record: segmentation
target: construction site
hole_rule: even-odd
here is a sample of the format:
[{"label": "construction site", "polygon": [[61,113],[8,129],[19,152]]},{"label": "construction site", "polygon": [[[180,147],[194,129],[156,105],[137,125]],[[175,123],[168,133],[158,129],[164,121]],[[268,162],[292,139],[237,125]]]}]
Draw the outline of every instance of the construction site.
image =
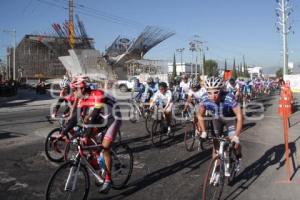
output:
[{"label": "construction site", "polygon": [[78,74],[95,75],[95,79],[106,79],[110,80],[121,79],[127,79],[131,76],[137,75],[141,73],[156,74],[165,73],[164,68],[168,68],[166,62],[158,60],[144,60],[144,55],[157,45],[175,34],[174,32],[166,31],[160,28],[153,26],[146,26],[139,36],[135,39],[131,39],[119,36],[112,42],[110,46],[103,50],[96,50],[94,46],[96,39],[89,37],[83,22],[78,15],[74,16],[73,0],[68,1],[69,11],[69,19],[61,24],[57,23],[53,23],[47,34],[26,34],[20,42],[16,45],[15,49],[11,47],[7,49],[7,65],[5,77],[7,79],[21,80],[34,79],[51,79],[60,78],[65,74],[72,76]]}]

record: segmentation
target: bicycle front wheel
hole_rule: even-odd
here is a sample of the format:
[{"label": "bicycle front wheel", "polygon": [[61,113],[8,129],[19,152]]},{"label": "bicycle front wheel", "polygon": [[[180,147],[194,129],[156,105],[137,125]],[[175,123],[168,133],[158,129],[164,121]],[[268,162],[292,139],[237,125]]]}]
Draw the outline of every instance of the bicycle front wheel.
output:
[{"label": "bicycle front wheel", "polygon": [[114,147],[113,147],[111,151],[112,163],[112,167],[111,171],[112,177],[112,187],[115,189],[120,189],[125,187],[131,176],[133,168],[133,155],[132,151],[127,144],[119,144]]},{"label": "bicycle front wheel", "polygon": [[207,175],[205,179],[203,189],[202,196],[202,200],[220,200],[223,190],[225,179],[224,172],[223,168],[222,170],[223,165],[221,161],[218,157],[216,157],[212,159],[208,169]]},{"label": "bicycle front wheel", "polygon": [[45,148],[45,153],[48,159],[54,162],[59,162],[63,161],[64,157],[65,142],[63,138],[60,138],[60,134],[61,130],[60,128],[55,128],[47,135],[44,148]]},{"label": "bicycle front wheel", "polygon": [[[73,161],[69,161],[60,166],[51,177],[46,190],[46,200],[65,200],[63,199],[72,200],[85,200],[87,199],[90,187],[90,180],[89,175],[87,169],[82,165],[78,166],[77,167]],[[73,170],[74,173],[69,173]]]},{"label": "bicycle front wheel", "polygon": [[153,145],[156,146],[160,146],[162,142],[163,132],[164,127],[163,127],[161,122],[157,120],[155,120],[152,125],[151,140]]},{"label": "bicycle front wheel", "polygon": [[185,126],[185,132],[184,139],[185,147],[187,151],[193,151],[195,140],[195,126],[193,122],[191,121],[186,121]]}]

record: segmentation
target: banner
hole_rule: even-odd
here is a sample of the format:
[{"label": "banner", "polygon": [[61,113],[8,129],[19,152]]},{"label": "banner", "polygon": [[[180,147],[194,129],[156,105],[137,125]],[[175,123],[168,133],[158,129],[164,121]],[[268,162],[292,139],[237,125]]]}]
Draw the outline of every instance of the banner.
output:
[{"label": "banner", "polygon": [[298,75],[284,75],[284,80],[287,84],[288,81],[290,84],[290,85],[292,92],[299,93],[300,93],[300,74],[296,74]]}]

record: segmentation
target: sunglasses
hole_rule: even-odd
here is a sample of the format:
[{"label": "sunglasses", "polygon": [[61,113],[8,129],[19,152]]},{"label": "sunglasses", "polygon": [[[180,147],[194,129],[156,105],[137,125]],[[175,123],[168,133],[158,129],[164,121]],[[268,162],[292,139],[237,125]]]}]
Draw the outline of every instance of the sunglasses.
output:
[{"label": "sunglasses", "polygon": [[217,90],[213,91],[207,91],[208,95],[219,95],[220,91],[221,90]]}]

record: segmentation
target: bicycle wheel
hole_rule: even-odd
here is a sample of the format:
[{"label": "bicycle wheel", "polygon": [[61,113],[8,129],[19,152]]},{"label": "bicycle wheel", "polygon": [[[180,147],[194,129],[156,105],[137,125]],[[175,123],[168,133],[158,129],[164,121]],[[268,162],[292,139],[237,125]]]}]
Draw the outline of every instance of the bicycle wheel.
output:
[{"label": "bicycle wheel", "polygon": [[59,162],[63,161],[64,157],[65,144],[65,140],[61,138],[59,138],[60,136],[61,129],[59,128],[55,128],[47,135],[44,148],[45,148],[45,153],[48,159],[54,162]]},{"label": "bicycle wheel", "polygon": [[162,141],[163,129],[162,124],[160,120],[155,120],[153,123],[152,127],[151,136],[151,140],[153,145],[156,146],[160,146]]},{"label": "bicycle wheel", "polygon": [[111,176],[112,174],[112,187],[115,189],[120,189],[125,187],[131,176],[133,168],[133,156],[132,151],[127,144],[119,144],[114,147],[113,147],[111,151],[112,163]]},{"label": "bicycle wheel", "polygon": [[235,178],[238,172],[236,169],[237,169],[237,163],[238,165],[237,161],[238,163],[237,159],[232,150],[231,150],[229,155],[230,161],[230,175],[227,179],[227,184],[231,186],[234,185],[235,181]]},{"label": "bicycle wheel", "polygon": [[186,121],[185,124],[185,132],[184,139],[185,147],[187,151],[193,151],[195,140],[195,126],[193,122],[191,121]]},{"label": "bicycle wheel", "polygon": [[[87,199],[90,187],[90,180],[88,172],[85,166],[81,165],[79,169],[78,168],[72,160],[61,165],[54,173],[50,179],[47,186],[46,193],[46,200],[55,200],[53,199],[61,200],[66,199],[71,200],[76,199],[81,200],[85,200]],[[77,176],[73,176],[69,175],[72,169],[73,166],[74,175],[77,174]]]},{"label": "bicycle wheel", "polygon": [[148,113],[146,116],[145,122],[145,126],[148,134],[150,135],[151,134],[151,130],[153,125],[154,119],[152,117],[151,113]]},{"label": "bicycle wheel", "polygon": [[204,182],[203,190],[202,195],[202,200],[220,200],[223,191],[225,175],[224,177],[224,170],[222,169],[223,165],[221,160],[217,157],[216,157],[212,159],[208,169],[208,172]]}]

